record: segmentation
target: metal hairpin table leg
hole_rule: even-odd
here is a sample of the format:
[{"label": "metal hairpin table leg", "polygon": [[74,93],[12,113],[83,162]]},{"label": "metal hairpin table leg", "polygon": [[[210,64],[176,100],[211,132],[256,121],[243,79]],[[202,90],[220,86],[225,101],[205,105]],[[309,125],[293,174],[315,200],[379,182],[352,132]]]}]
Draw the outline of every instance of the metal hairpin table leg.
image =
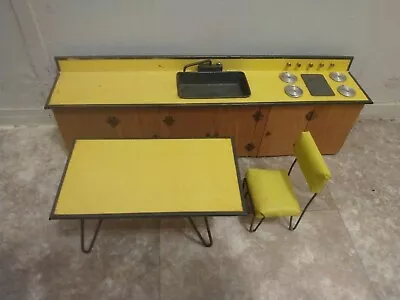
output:
[{"label": "metal hairpin table leg", "polygon": [[85,249],[85,245],[84,228],[84,219],[81,219],[81,248],[82,252],[86,253],[87,254],[91,252],[93,248],[94,244],[98,234],[103,221],[102,219],[98,221],[97,227],[96,227],[94,235],[91,242],[89,246],[89,248]]},{"label": "metal hairpin table leg", "polygon": [[213,245],[213,241],[209,225],[207,217],[204,217],[204,220],[206,225],[208,236],[209,242],[206,242],[203,237],[199,231],[192,218],[190,217],[188,217],[188,219],[191,225],[198,236],[205,247],[210,247]]}]

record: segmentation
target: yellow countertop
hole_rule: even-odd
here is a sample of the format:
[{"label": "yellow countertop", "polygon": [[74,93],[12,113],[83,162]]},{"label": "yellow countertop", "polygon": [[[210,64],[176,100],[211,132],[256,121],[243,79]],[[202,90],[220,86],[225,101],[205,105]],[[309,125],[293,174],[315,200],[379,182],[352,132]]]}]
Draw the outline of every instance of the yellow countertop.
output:
[{"label": "yellow countertop", "polygon": [[137,214],[164,215],[194,214],[207,215],[239,215],[245,213],[238,181],[238,175],[231,140],[226,138],[216,138],[214,139],[153,139],[131,140],[127,139],[117,140],[77,140],[66,168],[57,198],[50,217],[52,219],[63,218],[79,218],[79,216],[120,217],[129,217]]},{"label": "yellow countertop", "polygon": [[[255,59],[219,60],[224,66],[224,71],[243,71],[247,78],[251,91],[251,96],[247,98],[201,99],[180,99],[177,93],[176,73],[182,70],[183,65],[199,59],[183,60],[142,59],[136,60],[131,60],[111,60],[66,60],[61,62],[59,75],[48,103],[49,107],[75,105],[179,105],[202,104],[273,104],[322,102],[327,103],[344,102],[342,103],[357,102],[368,103],[370,100],[346,69],[348,62],[337,61],[334,69],[323,68],[319,69],[299,69],[287,70],[299,77],[296,84],[303,89],[303,96],[295,99],[288,96],[283,92],[286,84],[279,79],[279,74],[284,70],[283,63],[287,60]],[[307,74],[323,74],[335,93],[335,96],[321,97],[311,96],[300,75]],[[346,85],[352,87],[356,90],[356,97],[345,97],[339,94],[336,89],[341,83],[335,82],[329,78],[329,73],[333,70],[339,70],[347,75]],[[315,60],[315,66],[320,61]]]}]

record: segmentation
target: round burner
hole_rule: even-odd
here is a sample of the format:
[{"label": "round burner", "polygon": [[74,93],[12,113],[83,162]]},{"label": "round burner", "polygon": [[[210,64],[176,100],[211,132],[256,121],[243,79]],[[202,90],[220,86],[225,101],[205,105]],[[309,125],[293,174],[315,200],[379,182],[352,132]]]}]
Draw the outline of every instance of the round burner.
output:
[{"label": "round burner", "polygon": [[280,73],[279,77],[283,82],[288,83],[293,83],[297,81],[297,76],[294,75],[294,74],[287,72],[283,72],[281,73]]},{"label": "round burner", "polygon": [[284,89],[285,93],[289,96],[295,98],[301,97],[303,94],[303,90],[299,87],[295,85],[286,85]]},{"label": "round burner", "polygon": [[338,72],[331,72],[329,75],[329,77],[333,80],[337,82],[342,82],[346,81],[347,77],[344,73]]},{"label": "round burner", "polygon": [[353,88],[352,88],[348,86],[342,85],[338,87],[337,91],[342,95],[346,97],[351,97],[355,96],[356,92]]}]

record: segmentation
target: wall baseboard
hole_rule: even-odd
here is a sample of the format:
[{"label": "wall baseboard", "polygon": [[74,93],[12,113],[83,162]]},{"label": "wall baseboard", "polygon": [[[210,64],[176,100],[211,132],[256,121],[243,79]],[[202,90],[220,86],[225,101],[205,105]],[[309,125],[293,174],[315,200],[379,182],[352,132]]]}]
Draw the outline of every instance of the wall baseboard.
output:
[{"label": "wall baseboard", "polygon": [[[52,125],[56,124],[53,114],[50,110],[0,110],[0,125],[40,125],[45,124]],[[363,119],[400,119],[400,103],[377,103],[370,105],[365,105],[364,109],[362,110],[360,118]]]},{"label": "wall baseboard", "polygon": [[386,103],[375,103],[371,105],[365,105],[361,113],[360,118],[365,119],[400,119],[400,103],[390,102]]},{"label": "wall baseboard", "polygon": [[56,124],[54,117],[50,110],[3,110],[0,109],[0,125],[29,125]]}]

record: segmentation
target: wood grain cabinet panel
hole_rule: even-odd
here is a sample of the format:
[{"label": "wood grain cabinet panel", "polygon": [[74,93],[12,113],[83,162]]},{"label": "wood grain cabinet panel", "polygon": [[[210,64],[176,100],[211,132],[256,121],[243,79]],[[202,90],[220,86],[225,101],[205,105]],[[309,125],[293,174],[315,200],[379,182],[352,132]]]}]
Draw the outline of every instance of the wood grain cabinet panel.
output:
[{"label": "wood grain cabinet panel", "polygon": [[249,156],[253,157],[257,156],[258,150],[262,139],[263,129],[268,118],[269,108],[262,109],[254,106],[236,107],[220,107],[218,110],[216,120],[216,128],[220,136],[229,137],[233,137],[236,153],[239,156]]},{"label": "wood grain cabinet panel", "polygon": [[352,104],[340,105],[327,105],[247,106],[177,107],[149,107],[143,108],[137,107],[115,108],[106,107],[100,108],[89,107],[75,108],[57,108],[53,109],[54,114],[67,149],[71,150],[74,140],[78,138],[175,138],[220,137],[232,137],[234,141],[237,155],[254,157],[259,156],[293,155],[293,144],[302,131],[310,130],[322,154],[334,154],[339,151],[363,108],[363,104]]},{"label": "wood grain cabinet panel", "polygon": [[123,122],[123,134],[125,138],[169,138],[169,132],[163,121],[166,115],[168,115],[168,110],[165,108],[159,108],[154,107],[150,108],[129,108],[123,109],[126,113]]},{"label": "wood grain cabinet panel", "polygon": [[332,105],[319,105],[314,107],[314,112],[312,118],[307,125],[307,130],[309,130],[314,138],[319,149],[322,154],[335,154],[340,150],[357,119],[364,105],[362,104],[349,104],[341,105],[336,104]]},{"label": "wood grain cabinet panel", "polygon": [[169,136],[169,133],[163,122],[163,118],[169,114],[167,110],[154,109],[130,108],[60,108],[53,111],[61,133],[65,142],[66,148],[70,151],[75,139],[84,138],[156,138],[161,137],[165,138]]},{"label": "wood grain cabinet panel", "polygon": [[168,129],[168,137],[173,138],[190,138],[209,137],[218,135],[215,125],[216,108],[193,107],[189,108],[183,107],[169,108],[167,113],[164,115],[163,122],[164,128]]},{"label": "wood grain cabinet panel", "polygon": [[66,149],[71,150],[74,140],[81,138],[120,138],[124,136],[123,131],[123,123],[126,118],[126,114],[122,111],[118,109],[101,109],[73,108],[59,108],[53,110],[55,118],[57,122],[65,143]]},{"label": "wood grain cabinet panel", "polygon": [[313,106],[275,106],[270,109],[267,123],[263,132],[262,141],[258,152],[258,156],[268,156],[291,155],[293,154],[293,144],[300,134],[307,126],[307,114],[313,110]]},{"label": "wood grain cabinet panel", "polygon": [[169,114],[164,117],[163,122],[168,129],[168,137],[172,138],[193,137],[232,137],[234,141],[236,152],[238,156],[257,156],[259,145],[260,145],[265,123],[268,117],[269,108],[264,108],[263,111],[260,107],[250,106],[243,106],[239,107],[231,106],[220,107],[171,108],[168,110]]}]

